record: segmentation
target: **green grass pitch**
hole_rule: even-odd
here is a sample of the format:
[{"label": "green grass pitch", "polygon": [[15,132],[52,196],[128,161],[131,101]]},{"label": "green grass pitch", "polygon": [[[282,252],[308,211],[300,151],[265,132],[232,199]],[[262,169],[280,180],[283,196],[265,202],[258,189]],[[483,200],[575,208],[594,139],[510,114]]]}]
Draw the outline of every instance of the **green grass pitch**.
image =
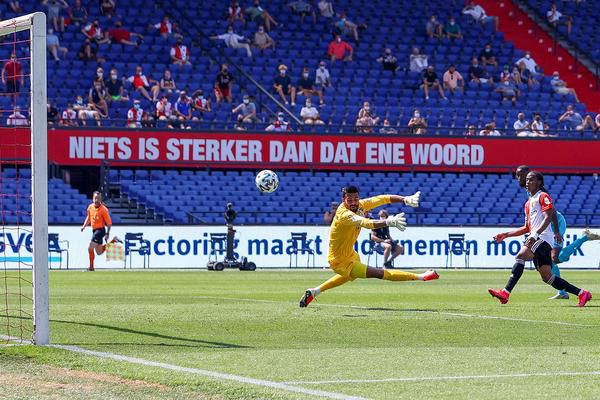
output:
[{"label": "green grass pitch", "polygon": [[[331,271],[279,271],[246,272],[168,271],[98,271],[92,274],[79,271],[54,271],[50,273],[51,342],[184,367],[195,368],[324,391],[344,396],[374,399],[600,399],[600,308],[594,299],[583,309],[576,307],[576,299],[549,301],[554,289],[542,283],[535,271],[526,271],[509,304],[502,306],[487,294],[487,287],[503,287],[510,271],[440,271],[441,280],[429,282],[389,282],[361,279],[324,293],[306,309],[298,308],[298,301],[305,288],[315,286],[331,276]],[[0,346],[0,398],[17,399],[304,399],[316,396],[176,371],[83,355],[52,347],[16,346]],[[589,289],[600,297],[600,271],[566,271],[562,274],[573,283]]]}]

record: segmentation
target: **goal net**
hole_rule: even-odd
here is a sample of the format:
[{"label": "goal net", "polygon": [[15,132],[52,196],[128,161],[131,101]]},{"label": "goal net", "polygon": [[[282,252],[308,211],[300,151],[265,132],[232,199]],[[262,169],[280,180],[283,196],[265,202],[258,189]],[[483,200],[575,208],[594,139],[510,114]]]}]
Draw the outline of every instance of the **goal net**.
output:
[{"label": "goal net", "polygon": [[46,16],[42,13],[36,13],[0,22],[0,59],[2,71],[2,80],[0,88],[0,342],[32,342],[36,344],[47,344],[49,340],[48,296],[47,136],[46,36]]}]

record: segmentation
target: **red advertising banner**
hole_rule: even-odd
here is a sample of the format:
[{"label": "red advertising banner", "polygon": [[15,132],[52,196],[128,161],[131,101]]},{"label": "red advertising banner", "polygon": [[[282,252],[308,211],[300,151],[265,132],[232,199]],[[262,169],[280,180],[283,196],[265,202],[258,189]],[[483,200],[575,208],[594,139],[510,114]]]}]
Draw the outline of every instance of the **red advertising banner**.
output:
[{"label": "red advertising banner", "polygon": [[[49,131],[49,160],[60,165],[97,166],[105,159],[111,166],[200,167],[233,168],[343,169],[383,171],[405,170],[444,171],[479,171],[484,172],[512,170],[516,165],[527,164],[548,172],[593,173],[600,172],[600,141],[556,139],[458,137],[444,136],[357,135],[318,135],[286,133],[212,132],[114,130],[71,130],[58,129]],[[0,147],[3,142],[0,130]]]}]

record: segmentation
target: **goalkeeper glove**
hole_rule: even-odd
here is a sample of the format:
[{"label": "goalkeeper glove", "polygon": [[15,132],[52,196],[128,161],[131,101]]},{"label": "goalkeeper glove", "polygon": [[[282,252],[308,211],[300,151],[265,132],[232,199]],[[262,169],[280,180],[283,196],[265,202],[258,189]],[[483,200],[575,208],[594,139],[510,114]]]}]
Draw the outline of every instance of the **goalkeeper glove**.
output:
[{"label": "goalkeeper glove", "polygon": [[393,216],[389,216],[385,221],[387,226],[389,227],[393,227],[397,228],[403,232],[406,228],[407,223],[406,220],[404,212]]},{"label": "goalkeeper glove", "polygon": [[408,196],[404,197],[404,203],[408,206],[413,207],[417,207],[419,206],[420,196],[421,191],[417,191],[416,193],[410,196]]}]

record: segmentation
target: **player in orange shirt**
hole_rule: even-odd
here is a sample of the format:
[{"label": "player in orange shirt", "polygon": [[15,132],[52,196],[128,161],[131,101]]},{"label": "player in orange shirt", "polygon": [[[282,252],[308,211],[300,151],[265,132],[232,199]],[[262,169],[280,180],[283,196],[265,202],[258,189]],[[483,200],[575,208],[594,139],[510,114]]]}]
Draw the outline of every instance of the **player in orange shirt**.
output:
[{"label": "player in orange shirt", "polygon": [[[108,209],[102,202],[102,196],[100,192],[96,191],[93,194],[93,203],[88,206],[86,218],[81,229],[82,232],[88,225],[91,225],[93,231],[93,235],[88,247],[89,261],[89,270],[94,272],[94,262],[95,256],[94,252],[99,255],[103,254],[105,250],[105,245],[103,244],[103,240],[109,241],[108,240],[112,223]],[[120,241],[116,237],[112,240]]]}]

